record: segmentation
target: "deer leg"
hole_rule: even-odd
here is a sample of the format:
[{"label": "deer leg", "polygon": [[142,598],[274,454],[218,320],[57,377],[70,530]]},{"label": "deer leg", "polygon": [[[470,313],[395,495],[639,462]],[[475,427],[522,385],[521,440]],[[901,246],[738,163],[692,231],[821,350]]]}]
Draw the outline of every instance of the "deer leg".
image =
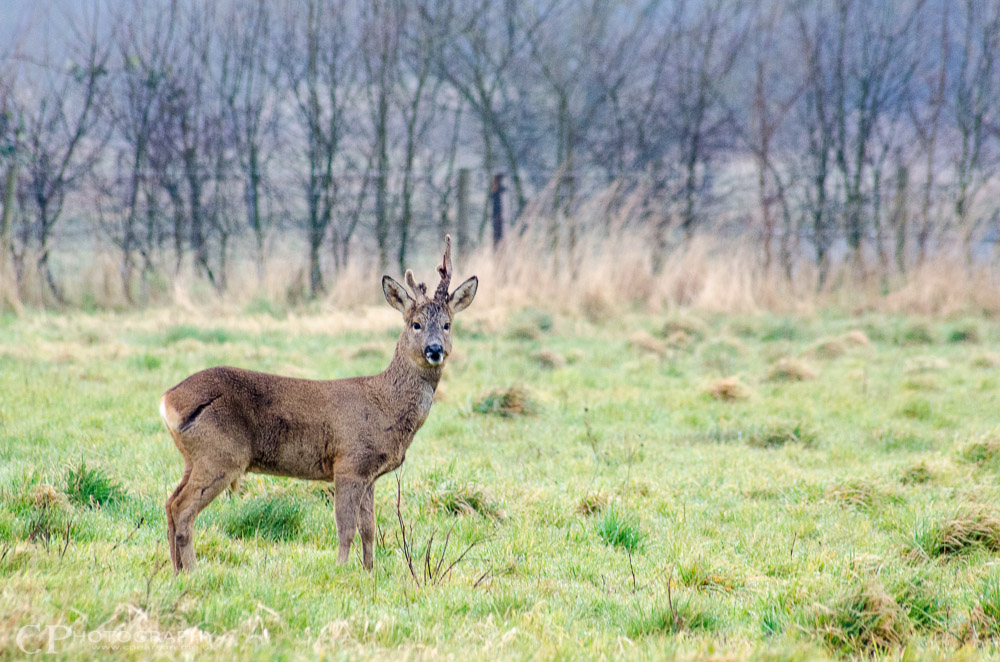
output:
[{"label": "deer leg", "polygon": [[335,481],[335,514],[339,543],[338,563],[343,564],[348,561],[350,549],[358,527],[358,517],[360,506],[365,489],[364,481],[354,477],[337,477]]},{"label": "deer leg", "polygon": [[180,483],[167,500],[165,506],[167,525],[167,532],[168,542],[170,550],[171,560],[176,573],[180,568],[175,538],[176,534],[176,528],[173,515],[172,504],[187,483],[190,476],[192,467],[190,463],[186,463],[185,469],[182,476]]},{"label": "deer leg", "polygon": [[174,540],[179,563],[175,570],[193,571],[197,565],[193,545],[193,523],[198,514],[235,479],[242,473],[241,469],[234,467],[200,466],[196,464],[192,471],[188,480],[171,504],[172,515],[175,527]]},{"label": "deer leg", "polygon": [[358,525],[362,543],[363,557],[363,566],[369,571],[373,569],[373,545],[375,533],[374,490],[373,483],[368,485],[363,494],[361,500],[359,512],[359,521]]}]

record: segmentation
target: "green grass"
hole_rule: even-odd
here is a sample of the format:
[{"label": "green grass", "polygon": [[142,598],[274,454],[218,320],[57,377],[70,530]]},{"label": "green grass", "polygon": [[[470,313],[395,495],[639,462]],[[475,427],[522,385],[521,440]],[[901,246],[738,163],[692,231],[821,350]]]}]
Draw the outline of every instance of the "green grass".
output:
[{"label": "green grass", "polygon": [[[163,504],[180,479],[184,462],[156,414],[160,394],[196,370],[220,363],[314,379],[371,374],[388,362],[401,323],[393,317],[362,315],[364,327],[342,329],[342,316],[252,302],[240,313],[200,316],[177,311],[42,313],[0,317],[0,658],[21,659],[15,637],[24,624],[64,624],[83,634],[99,627],[117,632],[202,633],[202,644],[97,647],[82,636],[59,643],[60,658],[165,659],[711,659],[738,660],[1000,659],[1000,347],[1000,324],[986,317],[943,320],[821,311],[809,317],[711,314],[693,311],[607,316],[596,304],[588,322],[537,309],[502,314],[472,309],[455,321],[453,357],[445,370],[441,396],[402,465],[402,509],[420,565],[429,546],[435,564],[448,536],[447,564],[472,547],[444,580],[416,585],[405,563],[397,518],[394,476],[377,483],[375,572],[363,571],[358,548],[347,565],[338,566],[336,524],[326,485],[261,475],[248,475],[239,493],[221,495],[196,521],[197,572],[175,578],[170,570]],[[732,376],[748,388],[748,399],[712,399],[705,390]],[[860,329],[871,344],[849,340]]]},{"label": "green grass", "polygon": [[258,498],[241,504],[237,511],[230,516],[225,523],[225,532],[235,538],[260,538],[272,541],[288,541],[297,538],[302,528],[305,507],[299,500],[287,497],[278,497]]}]

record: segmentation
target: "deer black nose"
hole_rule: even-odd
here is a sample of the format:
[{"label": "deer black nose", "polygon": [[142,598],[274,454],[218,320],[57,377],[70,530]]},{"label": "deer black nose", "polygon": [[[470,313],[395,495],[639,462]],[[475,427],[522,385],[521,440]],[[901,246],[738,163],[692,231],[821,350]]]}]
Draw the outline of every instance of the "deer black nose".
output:
[{"label": "deer black nose", "polygon": [[439,344],[433,344],[425,347],[425,356],[430,364],[435,365],[441,362],[443,358],[443,347]]}]

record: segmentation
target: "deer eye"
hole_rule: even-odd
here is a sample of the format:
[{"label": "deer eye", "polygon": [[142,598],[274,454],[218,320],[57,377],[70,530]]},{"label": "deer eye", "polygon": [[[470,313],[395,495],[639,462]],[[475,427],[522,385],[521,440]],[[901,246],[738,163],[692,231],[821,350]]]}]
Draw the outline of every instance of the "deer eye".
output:
[{"label": "deer eye", "polygon": [[446,323],[443,325],[443,329],[447,331],[448,330],[450,329],[450,323]]},{"label": "deer eye", "polygon": [[419,331],[422,328],[420,323],[415,321],[412,325],[413,330]]}]

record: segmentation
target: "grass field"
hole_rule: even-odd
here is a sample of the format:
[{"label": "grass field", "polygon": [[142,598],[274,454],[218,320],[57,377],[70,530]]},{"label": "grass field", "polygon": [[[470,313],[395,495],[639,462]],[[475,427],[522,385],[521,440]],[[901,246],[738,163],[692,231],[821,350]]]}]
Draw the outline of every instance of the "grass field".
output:
[{"label": "grass field", "polygon": [[[375,373],[387,365],[401,322],[388,307],[357,312],[269,315],[267,309],[213,317],[152,311],[121,314],[29,314],[0,321],[0,659],[39,649],[70,657],[240,658],[577,659],[803,659],[884,656],[890,659],[980,659],[997,655],[1000,625],[1000,325],[990,320],[824,315],[801,317],[630,314],[593,323],[534,311],[476,313],[456,323],[455,346],[437,401],[398,475],[415,578],[404,559],[393,474],[376,484],[379,529],[374,574],[363,571],[359,558],[338,567],[331,497],[325,484],[256,476],[209,506],[195,526],[198,572],[175,578],[169,569],[163,503],[180,478],[182,461],[155,413],[160,393],[195,370],[222,363],[312,379]],[[424,556],[433,531],[429,571]]]}]

